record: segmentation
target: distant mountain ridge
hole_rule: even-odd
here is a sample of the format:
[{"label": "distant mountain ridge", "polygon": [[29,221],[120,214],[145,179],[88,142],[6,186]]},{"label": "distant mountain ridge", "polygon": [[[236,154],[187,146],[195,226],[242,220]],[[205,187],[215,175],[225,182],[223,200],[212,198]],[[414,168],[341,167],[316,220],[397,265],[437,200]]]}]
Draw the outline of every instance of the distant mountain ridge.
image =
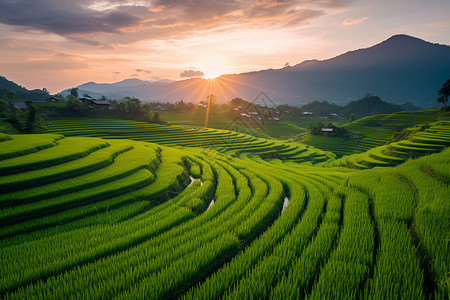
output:
[{"label": "distant mountain ridge", "polygon": [[213,82],[200,78],[195,78],[171,82],[150,82],[137,79],[127,79],[119,83],[107,84],[86,83],[80,86],[80,93],[87,93],[93,96],[105,95],[110,98],[120,99],[126,96],[135,96],[144,101],[166,101],[173,102],[181,99],[193,102],[204,100],[209,93],[217,95],[219,101],[224,102],[238,97],[251,101],[261,92],[265,92],[274,102],[300,106],[315,100],[343,104],[359,99],[368,93],[379,96],[383,100],[397,104],[410,103],[416,106],[428,108],[436,105],[435,99],[439,88],[450,76],[450,46],[435,44],[407,35],[396,35],[380,43],[367,48],[351,51],[326,60],[308,60],[291,67],[220,76]]},{"label": "distant mountain ridge", "polygon": [[302,106],[301,109],[304,111],[308,111],[321,116],[328,116],[331,112],[348,118],[351,114],[355,114],[356,118],[360,118],[371,115],[380,114],[390,114],[401,111],[411,111],[420,110],[421,108],[410,103],[406,103],[402,105],[395,104],[386,102],[382,100],[377,96],[368,94],[360,99],[351,102],[343,106],[325,101],[322,102],[318,101],[314,101]]},{"label": "distant mountain ridge", "polygon": [[339,104],[344,104],[362,97],[368,93],[380,96],[383,100],[398,104],[409,102],[422,107],[429,107],[436,104],[437,91],[446,79],[450,78],[450,46],[434,44],[406,35],[396,35],[381,43],[368,48],[351,51],[330,59],[321,61],[315,60],[306,61],[291,67],[275,70],[268,70],[244,74],[223,76],[228,82],[243,82],[243,88],[247,94],[255,94],[258,89],[264,87],[267,93],[277,101],[293,104],[300,104],[310,102],[314,100],[327,101]]},{"label": "distant mountain ridge", "polygon": [[[156,91],[174,82],[174,81],[165,79],[151,82],[134,78],[127,79],[114,83],[100,83],[90,82],[77,86],[79,95],[88,94],[92,97],[99,98],[104,95],[109,98],[114,99],[121,99],[127,96],[137,97],[145,101],[157,101],[157,99],[149,97],[151,95]],[[58,93],[64,96],[70,93],[70,88]]]}]

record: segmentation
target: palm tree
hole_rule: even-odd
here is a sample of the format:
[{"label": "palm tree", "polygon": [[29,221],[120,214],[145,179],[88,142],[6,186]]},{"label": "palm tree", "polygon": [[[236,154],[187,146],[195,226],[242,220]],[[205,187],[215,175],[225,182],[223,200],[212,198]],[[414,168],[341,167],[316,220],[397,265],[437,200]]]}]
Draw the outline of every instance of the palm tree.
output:
[{"label": "palm tree", "polygon": [[450,79],[448,79],[439,90],[438,92],[439,96],[436,100],[440,103],[444,103],[446,107],[447,106],[448,98],[450,94]]}]

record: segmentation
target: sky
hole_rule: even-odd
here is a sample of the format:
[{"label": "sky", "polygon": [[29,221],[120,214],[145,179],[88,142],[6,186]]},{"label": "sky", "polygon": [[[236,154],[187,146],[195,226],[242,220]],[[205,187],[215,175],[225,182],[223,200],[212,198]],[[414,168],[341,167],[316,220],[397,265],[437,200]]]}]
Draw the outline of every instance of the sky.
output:
[{"label": "sky", "polygon": [[308,59],[327,59],[348,51],[372,46],[396,34],[408,34],[435,43],[450,45],[449,0],[381,0],[377,1],[367,0],[256,0],[250,1],[232,0],[14,0],[0,0],[0,75],[29,89],[47,88],[52,94],[87,82],[110,83],[130,78],[152,81],[164,79],[179,80],[195,77],[212,78],[224,74],[282,68],[288,64],[292,66]]}]

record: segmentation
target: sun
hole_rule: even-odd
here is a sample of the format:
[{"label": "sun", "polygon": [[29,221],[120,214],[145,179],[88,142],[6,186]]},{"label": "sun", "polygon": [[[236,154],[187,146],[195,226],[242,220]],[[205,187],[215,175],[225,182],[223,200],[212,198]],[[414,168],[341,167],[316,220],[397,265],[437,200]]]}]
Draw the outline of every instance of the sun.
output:
[{"label": "sun", "polygon": [[199,66],[199,70],[201,70],[204,74],[203,78],[208,79],[214,79],[222,75],[230,73],[230,69],[227,65],[227,64],[222,61],[218,59],[208,59],[198,64]]}]

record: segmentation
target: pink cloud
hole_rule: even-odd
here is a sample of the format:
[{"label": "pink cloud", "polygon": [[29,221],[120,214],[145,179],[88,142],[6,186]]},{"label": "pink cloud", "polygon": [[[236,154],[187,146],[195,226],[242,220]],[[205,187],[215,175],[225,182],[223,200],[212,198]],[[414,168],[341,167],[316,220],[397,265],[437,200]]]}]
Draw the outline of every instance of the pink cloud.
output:
[{"label": "pink cloud", "polygon": [[345,25],[353,25],[361,23],[369,19],[368,17],[363,17],[359,18],[349,18],[345,20],[344,20],[342,24]]}]

